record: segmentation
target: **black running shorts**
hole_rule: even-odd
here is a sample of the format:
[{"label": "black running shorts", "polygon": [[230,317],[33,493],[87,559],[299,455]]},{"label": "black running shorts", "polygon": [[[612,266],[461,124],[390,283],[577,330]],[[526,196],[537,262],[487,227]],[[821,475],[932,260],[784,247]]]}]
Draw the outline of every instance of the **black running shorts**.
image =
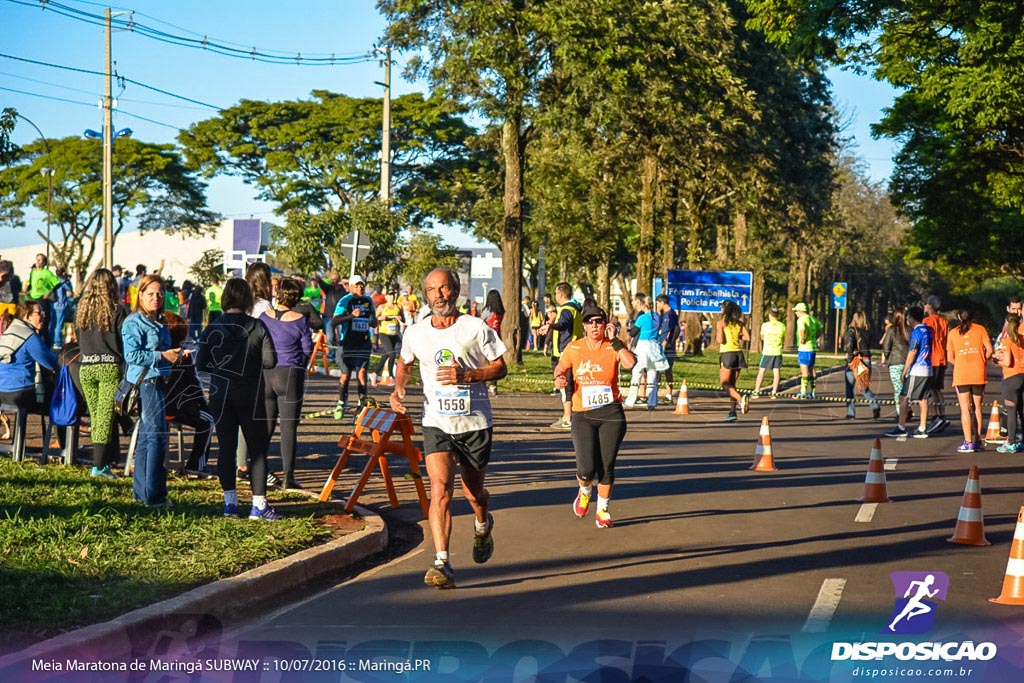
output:
[{"label": "black running shorts", "polygon": [[493,427],[459,434],[449,434],[436,427],[422,426],[425,456],[440,452],[449,452],[457,455],[461,467],[471,467],[477,470],[482,470],[489,463],[492,447]]}]

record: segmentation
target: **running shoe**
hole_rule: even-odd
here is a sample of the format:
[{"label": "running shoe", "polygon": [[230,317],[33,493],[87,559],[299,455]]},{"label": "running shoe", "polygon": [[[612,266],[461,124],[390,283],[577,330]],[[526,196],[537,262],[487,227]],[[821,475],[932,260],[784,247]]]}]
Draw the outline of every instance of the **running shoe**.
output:
[{"label": "running shoe", "polygon": [[603,509],[599,509],[596,513],[595,523],[597,528],[609,528],[613,526],[612,521],[608,508]]},{"label": "running shoe", "polygon": [[969,441],[964,441],[957,449],[957,453],[972,453],[975,451],[974,444]]},{"label": "running shoe", "polygon": [[930,434],[934,434],[939,432],[942,428],[943,419],[935,415],[929,422],[925,430]]},{"label": "running shoe", "polygon": [[898,425],[888,432],[885,433],[884,436],[894,438],[905,438],[908,434],[907,430],[903,427]]},{"label": "running shoe", "polygon": [[749,411],[749,397],[746,395],[742,395],[739,404],[740,412],[743,414],[747,414]]},{"label": "running shoe", "polygon": [[573,510],[575,515],[579,518],[581,518],[585,516],[587,512],[591,498],[591,494],[584,493],[581,488],[573,504]]},{"label": "running shoe", "polygon": [[434,563],[427,571],[424,577],[424,581],[425,585],[435,587],[439,589],[451,589],[456,587],[453,570],[448,562],[439,559],[435,559]]},{"label": "running shoe", "polygon": [[225,504],[223,510],[223,517],[235,518],[239,516],[239,508],[237,504]]},{"label": "running shoe", "polygon": [[487,518],[487,531],[481,532],[474,530],[473,553],[473,559],[475,563],[480,564],[486,563],[493,554],[494,546],[492,533],[494,526],[494,520],[489,512]]},{"label": "running shoe", "polygon": [[268,505],[268,506],[262,509],[253,506],[250,511],[248,519],[253,520],[276,521],[281,519],[281,515],[274,510],[274,508]]},{"label": "running shoe", "polygon": [[912,435],[914,439],[926,439],[930,436],[926,429],[921,429],[920,427],[914,431]]},{"label": "running shoe", "polygon": [[1017,453],[1019,449],[1018,444],[1006,442],[1000,445],[995,449],[1000,453]]},{"label": "running shoe", "polygon": [[272,472],[268,472],[266,480],[266,485],[269,487],[277,487],[280,483],[280,479]]},{"label": "running shoe", "polygon": [[571,430],[571,422],[566,420],[560,419],[549,425],[550,428],[562,430]]},{"label": "running shoe", "polygon": [[90,476],[94,477],[98,477],[112,479],[116,479],[118,478],[111,470],[110,466],[108,465],[101,468],[93,467],[91,468]]},{"label": "running shoe", "polygon": [[779,394],[777,392],[773,392],[768,395],[771,400],[775,400],[779,398]]},{"label": "running shoe", "polygon": [[986,450],[986,446],[984,440],[978,440],[973,443],[974,452],[983,452]]},{"label": "running shoe", "polygon": [[729,412],[725,417],[723,421],[728,422],[737,422],[738,418],[735,412]]},{"label": "running shoe", "polygon": [[794,395],[795,400],[796,399],[805,399],[809,397],[808,395],[803,392],[800,392]]},{"label": "running shoe", "polygon": [[338,420],[343,420],[346,412],[346,407],[344,403],[339,400],[336,404],[333,414],[333,419]]},{"label": "running shoe", "polygon": [[872,413],[873,419],[878,420],[881,416],[881,410],[880,406],[876,405],[872,409]]}]

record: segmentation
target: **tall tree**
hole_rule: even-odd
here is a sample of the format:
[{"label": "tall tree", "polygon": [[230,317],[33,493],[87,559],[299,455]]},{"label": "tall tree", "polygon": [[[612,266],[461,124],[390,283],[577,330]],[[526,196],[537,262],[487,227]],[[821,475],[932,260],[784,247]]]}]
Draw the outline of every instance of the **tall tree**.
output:
[{"label": "tall tree", "polygon": [[[386,43],[400,49],[424,52],[409,59],[408,74],[414,78],[425,77],[437,93],[455,102],[463,103],[500,128],[500,145],[504,176],[503,209],[500,244],[503,271],[502,296],[507,310],[519,310],[523,264],[524,204],[524,174],[530,123],[539,84],[547,66],[547,56],[544,34],[537,28],[544,3],[527,0],[378,0],[377,6],[390,23],[384,38]],[[507,362],[514,362],[522,333],[519,316],[505,316],[500,334],[508,349]]]},{"label": "tall tree", "polygon": [[750,116],[749,95],[734,73],[731,57],[732,18],[726,3],[715,0],[683,3],[667,2],[624,3],[611,0],[557,0],[548,4],[546,16],[554,45],[553,75],[558,84],[551,88],[551,105],[565,111],[566,124],[588,128],[610,153],[629,159],[639,201],[636,275],[639,289],[647,291],[655,271],[657,201],[663,196],[662,181],[674,172],[688,190],[700,193],[723,178],[702,177],[701,169],[715,175],[728,169],[716,161],[723,157],[738,126]]},{"label": "tall tree", "polygon": [[[42,140],[38,140],[22,148],[17,161],[0,171],[0,213],[7,224],[16,227],[24,227],[24,209],[30,206],[41,212],[49,212],[59,235],[49,243],[53,262],[84,278],[89,264],[101,243],[103,194],[102,177],[102,151],[100,141],[69,137],[49,141],[49,153]],[[205,184],[186,168],[174,147],[125,138],[117,140],[113,152],[113,198],[114,216],[113,235],[115,240],[129,222],[136,222],[141,230],[163,228],[184,235],[201,235],[215,230],[218,216],[206,207]],[[53,169],[52,198],[48,196],[48,178],[41,172],[44,166]]]},{"label": "tall tree", "polygon": [[[378,98],[355,98],[325,91],[314,91],[312,100],[269,102],[245,100],[208,120],[198,122],[178,136],[190,164],[208,176],[220,173],[238,176],[258,189],[258,197],[275,204],[280,215],[292,210],[315,212],[347,207],[360,201],[374,201],[379,195],[382,101]],[[459,219],[466,208],[447,194],[461,173],[474,171],[474,156],[469,145],[475,134],[472,128],[437,99],[427,100],[417,93],[397,97],[392,103],[392,181],[394,192],[393,204],[407,209],[411,220],[418,223],[428,217],[444,220]]]}]

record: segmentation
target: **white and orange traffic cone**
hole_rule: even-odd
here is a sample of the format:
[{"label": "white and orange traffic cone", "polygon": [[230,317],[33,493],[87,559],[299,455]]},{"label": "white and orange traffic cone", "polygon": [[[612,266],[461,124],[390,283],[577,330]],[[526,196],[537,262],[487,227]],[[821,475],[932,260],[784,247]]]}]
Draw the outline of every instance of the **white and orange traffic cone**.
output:
[{"label": "white and orange traffic cone", "polygon": [[1000,412],[998,402],[993,402],[992,408],[984,439],[986,443],[1002,443],[1004,440],[1000,433]]},{"label": "white and orange traffic cone", "polygon": [[979,546],[991,545],[985,538],[978,467],[975,465],[970,468],[963,499],[958,515],[957,522],[954,533],[947,541],[951,543]]},{"label": "white and orange traffic cone", "polygon": [[688,398],[688,392],[686,380],[682,380],[681,382],[675,409],[673,414],[688,415],[690,414]]},{"label": "white and orange traffic cone", "polygon": [[766,415],[762,421],[753,464],[749,469],[761,472],[769,472],[778,471],[774,465],[769,424],[769,419]]},{"label": "white and orange traffic cone", "polygon": [[988,599],[990,602],[1008,605],[1024,605],[1024,507],[1020,507],[1018,518],[1012,542],[1007,565],[1004,575],[1004,582],[1000,596]]},{"label": "white and orange traffic cone", "polygon": [[864,503],[885,503],[890,501],[887,495],[886,481],[884,471],[884,464],[882,456],[880,439],[876,438],[870,453],[868,469],[866,474],[864,494],[858,501]]}]

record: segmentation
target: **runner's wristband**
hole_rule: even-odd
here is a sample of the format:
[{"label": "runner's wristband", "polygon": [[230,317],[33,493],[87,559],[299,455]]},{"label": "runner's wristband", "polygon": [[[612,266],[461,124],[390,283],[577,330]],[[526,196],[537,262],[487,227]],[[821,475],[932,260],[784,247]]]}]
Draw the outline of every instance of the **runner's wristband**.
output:
[{"label": "runner's wristband", "polygon": [[617,353],[626,347],[618,338],[613,338],[610,343],[614,351]]}]

